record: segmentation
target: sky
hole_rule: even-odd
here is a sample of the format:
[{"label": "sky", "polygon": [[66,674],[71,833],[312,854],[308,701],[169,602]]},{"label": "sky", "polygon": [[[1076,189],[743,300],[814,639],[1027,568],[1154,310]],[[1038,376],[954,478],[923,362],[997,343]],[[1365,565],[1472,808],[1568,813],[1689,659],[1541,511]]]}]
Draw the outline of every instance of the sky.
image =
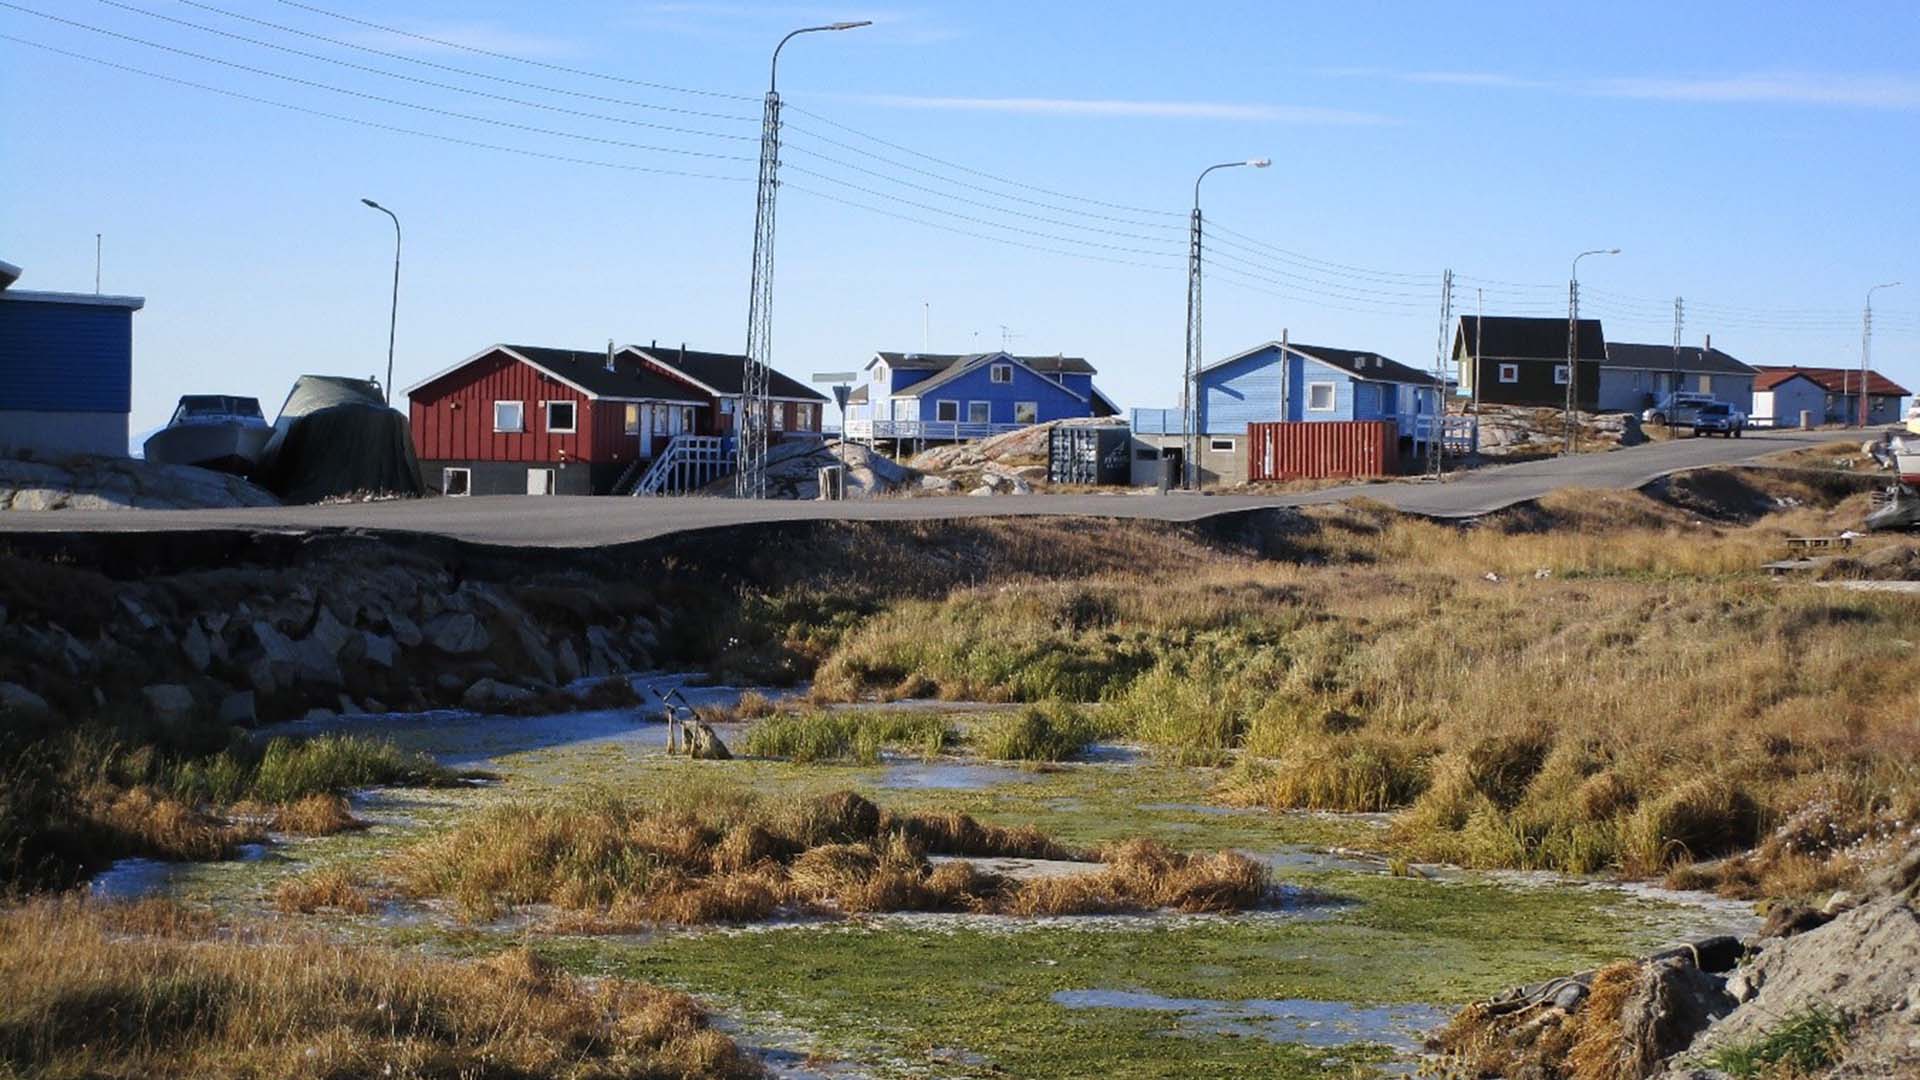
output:
[{"label": "sky", "polygon": [[394,209],[404,226],[394,383],[402,389],[499,341],[599,350],[611,339],[739,352],[744,344],[761,105],[772,47],[787,30],[834,20],[872,20],[872,27],[796,38],[782,54],[778,83],[785,106],[773,333],[774,365],[795,377],[859,368],[881,349],[1081,355],[1122,407],[1173,404],[1183,357],[1188,214],[1198,173],[1214,163],[1270,157],[1272,168],[1218,170],[1206,179],[1205,354],[1212,361],[1275,338],[1375,351],[1431,369],[1441,336],[1442,272],[1455,272],[1454,313],[1565,315],[1569,262],[1583,249],[1621,248],[1581,262],[1582,315],[1602,317],[1610,340],[1671,343],[1674,297],[1685,298],[1684,335],[1756,364],[1858,365],[1867,288],[1904,279],[1874,297],[1873,367],[1920,387],[1920,7],[1907,0],[1849,3],[1170,3],[654,2],[638,0],[0,0],[0,258],[25,268],[20,288],[92,291],[98,233],[102,291],[147,298],[135,321],[134,430],[162,424],[180,393],[253,394],[271,416],[299,373],[385,374],[394,233],[363,196]]}]

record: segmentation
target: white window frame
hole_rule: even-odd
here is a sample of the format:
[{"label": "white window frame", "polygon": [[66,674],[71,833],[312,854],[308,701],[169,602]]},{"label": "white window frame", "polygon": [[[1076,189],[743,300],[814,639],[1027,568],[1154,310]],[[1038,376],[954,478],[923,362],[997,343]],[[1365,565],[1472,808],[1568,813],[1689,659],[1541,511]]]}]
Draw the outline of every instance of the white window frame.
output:
[{"label": "white window frame", "polygon": [[[1337,386],[1335,382],[1329,381],[1315,381],[1307,384],[1307,412],[1337,412]],[[1326,404],[1321,405],[1314,404],[1316,393],[1323,389],[1326,393]]]},{"label": "white window frame", "polygon": [[[525,402],[517,400],[495,400],[493,404],[493,433],[525,433]],[[513,426],[503,426],[501,412],[503,406],[511,407],[516,412]]]},{"label": "white window frame", "polygon": [[[1019,424],[1033,424],[1038,423],[1038,401],[1015,401],[1014,406],[1014,423]],[[1026,410],[1027,418],[1022,420],[1022,410]]]},{"label": "white window frame", "polygon": [[1554,384],[1558,386],[1563,386],[1568,384],[1569,378],[1569,367],[1565,364],[1555,364],[1553,370]]},{"label": "white window frame", "polygon": [[[938,399],[935,403],[935,422],[950,423],[959,423],[960,407],[960,401],[953,399]],[[942,415],[950,410],[952,415]]]},{"label": "white window frame", "polygon": [[[578,432],[578,403],[570,400],[551,400],[542,402],[543,410],[543,420],[546,425],[546,431],[550,434],[574,434]],[[557,427],[552,424],[554,406],[567,406],[572,412],[572,422],[566,427]]]},{"label": "white window frame", "polygon": [[786,402],[773,401],[769,403],[770,409],[770,430],[783,433],[786,429]]},{"label": "white window frame", "polygon": [[[991,424],[991,401],[975,400],[968,400],[967,405],[967,424]],[[982,410],[986,414],[979,419],[974,419],[976,409]]]},{"label": "white window frame", "polygon": [[542,474],[542,484],[545,490],[541,492],[526,492],[530,495],[552,496],[557,492],[557,472],[553,467],[533,466],[528,468],[528,478],[530,482],[536,474]]},{"label": "white window frame", "polygon": [[1519,380],[1519,365],[1515,363],[1499,363],[1497,367],[1497,381],[1502,384],[1516,384]]},{"label": "white window frame", "polygon": [[1237,448],[1237,440],[1230,437],[1211,437],[1208,448],[1212,452],[1234,452]]},{"label": "white window frame", "polygon": [[641,410],[643,406],[638,403],[628,403],[624,405],[623,426],[623,435],[636,436],[641,433]]},{"label": "white window frame", "polygon": [[[442,494],[448,497],[470,497],[472,493],[471,469],[467,467],[443,467]],[[460,474],[464,479],[462,486],[463,490],[456,492],[450,490],[452,486],[451,479],[456,474]]]},{"label": "white window frame", "polygon": [[719,403],[719,410],[721,415],[733,415],[735,411],[735,403],[733,398],[722,398]]},{"label": "white window frame", "polygon": [[990,382],[994,384],[1011,384],[1013,380],[1013,365],[1009,363],[995,363],[990,365]]},{"label": "white window frame", "polygon": [[682,406],[681,414],[682,432],[691,433],[696,430],[694,406]]}]

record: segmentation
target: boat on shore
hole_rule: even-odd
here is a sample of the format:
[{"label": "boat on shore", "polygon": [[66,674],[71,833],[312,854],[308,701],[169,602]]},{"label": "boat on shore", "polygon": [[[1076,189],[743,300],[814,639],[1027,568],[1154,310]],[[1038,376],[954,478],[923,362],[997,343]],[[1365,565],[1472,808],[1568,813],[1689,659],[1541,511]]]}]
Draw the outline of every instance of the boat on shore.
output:
[{"label": "boat on shore", "polygon": [[257,398],[223,395],[183,395],[169,423],[144,441],[144,458],[160,464],[187,465],[246,476],[256,471],[273,428],[265,420]]}]

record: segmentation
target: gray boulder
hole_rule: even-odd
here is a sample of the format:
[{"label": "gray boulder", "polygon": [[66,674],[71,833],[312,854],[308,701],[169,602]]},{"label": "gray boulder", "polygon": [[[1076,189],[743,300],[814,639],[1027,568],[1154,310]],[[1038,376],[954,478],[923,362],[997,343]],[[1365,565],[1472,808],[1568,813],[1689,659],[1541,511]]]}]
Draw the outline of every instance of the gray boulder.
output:
[{"label": "gray boulder", "polygon": [[391,669],[394,665],[398,651],[395,639],[369,631],[362,631],[362,658],[365,662],[382,668]]},{"label": "gray boulder", "polygon": [[491,708],[511,705],[531,699],[534,695],[532,691],[488,677],[477,680],[467,688],[462,697],[462,702],[467,708],[477,712],[484,712]]},{"label": "gray boulder", "polygon": [[41,716],[50,712],[50,707],[43,697],[27,688],[11,682],[0,682],[0,715],[31,716]]},{"label": "gray boulder", "polygon": [[256,707],[256,695],[254,691],[235,691],[223,698],[218,708],[217,716],[220,723],[230,726],[252,727],[257,720]]},{"label": "gray boulder", "polygon": [[165,722],[177,721],[188,717],[195,708],[195,699],[189,688],[178,684],[159,684],[144,688],[142,692],[147,708],[154,717]]},{"label": "gray boulder", "polygon": [[468,612],[446,612],[431,619],[424,629],[425,640],[442,652],[451,655],[469,655],[485,651],[491,644],[491,635],[478,618]]}]

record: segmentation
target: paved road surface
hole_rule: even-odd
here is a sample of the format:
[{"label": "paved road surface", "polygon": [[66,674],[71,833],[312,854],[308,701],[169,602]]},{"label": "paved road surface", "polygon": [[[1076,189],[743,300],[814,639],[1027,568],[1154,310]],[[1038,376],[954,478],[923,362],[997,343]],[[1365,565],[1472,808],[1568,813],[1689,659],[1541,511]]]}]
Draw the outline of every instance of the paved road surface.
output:
[{"label": "paved road surface", "polygon": [[618,498],[501,496],[345,505],[223,510],[0,512],[0,532],[59,532],[256,529],[292,530],[355,529],[433,533],[475,542],[515,546],[588,547],[644,540],[672,533],[764,521],[818,520],[921,520],[985,516],[1062,515],[1189,521],[1245,509],[1332,503],[1361,494],[1405,511],[1436,517],[1462,518],[1489,513],[1564,487],[1635,488],[1674,471],[1746,461],[1768,453],[1832,441],[1832,433],[1751,432],[1743,439],[1680,439],[1611,452],[1485,468],[1442,483],[1412,482],[1349,485],[1290,495],[1097,494],[879,499],[836,503],[770,501],[758,503],[716,498]]}]

